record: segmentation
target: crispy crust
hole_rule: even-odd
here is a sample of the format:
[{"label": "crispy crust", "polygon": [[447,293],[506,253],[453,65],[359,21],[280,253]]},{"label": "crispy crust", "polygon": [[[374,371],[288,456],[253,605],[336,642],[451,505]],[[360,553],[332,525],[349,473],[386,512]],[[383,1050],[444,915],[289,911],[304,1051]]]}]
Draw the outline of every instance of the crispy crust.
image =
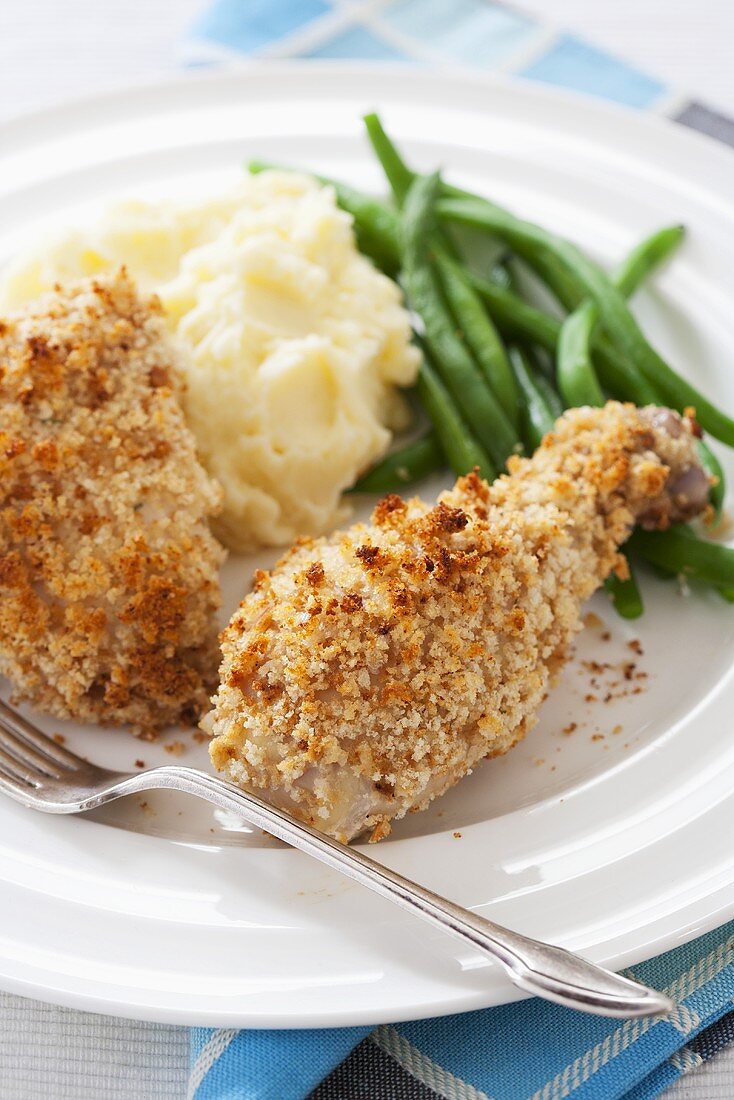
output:
[{"label": "crispy crust", "polygon": [[0,323],[0,669],[12,679],[20,696],[59,716],[152,728],[201,715],[216,659],[214,613],[219,603],[218,567],[224,554],[209,532],[206,519],[218,506],[220,492],[201,467],[173,390],[176,379],[175,353],[166,339],[157,300],[140,300],[124,273],[51,294]]},{"label": "crispy crust", "polygon": [[303,541],[286,554],[270,576],[263,573],[224,633],[221,685],[205,727],[215,734],[210,753],[215,766],[236,782],[261,790],[311,823],[345,840],[370,827],[375,840],[389,832],[390,820],[423,807],[486,757],[505,753],[530,729],[552,673],[562,662],[580,625],[579,608],[612,569],[624,569],[619,551],[637,516],[655,513],[665,523],[676,507],[666,490],[680,472],[697,464],[692,439],[677,420],[678,439],[653,425],[654,413],[612,403],[601,409],[579,409],[565,415],[532,459],[511,459],[511,473],[489,486],[474,473],[462,479],[433,506],[391,495],[377,505],[371,525],[358,525],[329,539]]}]

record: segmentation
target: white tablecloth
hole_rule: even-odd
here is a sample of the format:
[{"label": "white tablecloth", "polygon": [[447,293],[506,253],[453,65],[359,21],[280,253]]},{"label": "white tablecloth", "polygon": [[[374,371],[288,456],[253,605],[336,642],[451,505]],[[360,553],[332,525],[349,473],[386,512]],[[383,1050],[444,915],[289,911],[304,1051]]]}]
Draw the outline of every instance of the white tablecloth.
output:
[{"label": "white tablecloth", "polygon": [[[154,77],[178,67],[177,47],[186,26],[207,0],[0,0],[0,117],[109,86]],[[186,1030],[76,1012],[0,994],[0,1100],[182,1100],[186,1090],[188,1047]],[[726,0],[634,0],[553,0],[527,0],[521,5],[541,17],[565,24],[599,44],[734,116],[734,65],[730,62],[734,28],[734,4]],[[674,1085],[667,1100],[732,1100],[734,1096],[734,1049],[729,1049]]]}]

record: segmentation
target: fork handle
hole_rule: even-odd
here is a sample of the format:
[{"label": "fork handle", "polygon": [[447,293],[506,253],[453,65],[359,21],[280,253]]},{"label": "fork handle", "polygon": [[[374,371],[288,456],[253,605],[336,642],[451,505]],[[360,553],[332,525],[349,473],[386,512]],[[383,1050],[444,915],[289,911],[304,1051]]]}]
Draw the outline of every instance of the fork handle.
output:
[{"label": "fork handle", "polygon": [[524,991],[566,1006],[609,1017],[642,1017],[674,1012],[675,1005],[666,995],[618,975],[560,947],[542,943],[505,928],[442,897],[373,860],[363,852],[332,839],[250,793],[220,779],[191,768],[164,766],[131,777],[116,785],[111,797],[140,790],[168,787],[201,797],[217,806],[240,815],[250,823],[327,865],[421,918],[489,955],[503,966],[512,982]]}]

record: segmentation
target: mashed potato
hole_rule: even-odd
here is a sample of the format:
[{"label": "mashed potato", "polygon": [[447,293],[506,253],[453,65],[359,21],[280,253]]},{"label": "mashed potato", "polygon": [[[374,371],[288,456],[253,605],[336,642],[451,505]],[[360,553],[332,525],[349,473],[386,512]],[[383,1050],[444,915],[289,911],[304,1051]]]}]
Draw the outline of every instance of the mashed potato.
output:
[{"label": "mashed potato", "polygon": [[405,413],[396,388],[414,382],[420,356],[410,344],[410,324],[396,285],[380,273],[355,248],[350,217],[336,207],[333,191],[305,176],[274,171],[247,178],[216,200],[184,204],[127,202],[115,206],[87,231],[70,231],[9,267],[0,286],[0,309],[11,308],[54,285],[125,265],[144,290],[158,291],[173,331],[187,347],[184,410],[196,437],[202,461],[224,487],[225,507],[218,521],[218,535],[234,550],[289,543],[298,535],[326,532],[340,518],[340,493],[389,446],[391,430],[404,424]]}]

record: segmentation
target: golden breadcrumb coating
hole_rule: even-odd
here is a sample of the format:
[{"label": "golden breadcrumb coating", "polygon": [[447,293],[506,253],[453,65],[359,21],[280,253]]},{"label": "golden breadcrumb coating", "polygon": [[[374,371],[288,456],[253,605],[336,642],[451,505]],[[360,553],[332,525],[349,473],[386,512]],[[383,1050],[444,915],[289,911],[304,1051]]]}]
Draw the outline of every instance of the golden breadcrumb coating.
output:
[{"label": "golden breadcrumb coating", "polygon": [[300,541],[270,574],[262,573],[223,634],[221,685],[204,725],[213,735],[212,763],[236,783],[255,789],[324,831],[344,840],[372,828],[372,840],[388,834],[390,820],[426,806],[484,758],[507,752],[533,724],[552,672],[561,664],[580,625],[580,606],[612,570],[625,571],[625,561],[618,551],[636,520],[655,527],[689,517],[704,506],[708,484],[697,463],[692,424],[667,411],[610,403],[603,409],[582,408],[565,414],[532,459],[510,459],[510,473],[489,486],[474,473],[460,479],[434,506],[389,495],[376,506],[372,521],[326,539]]},{"label": "golden breadcrumb coating", "polygon": [[175,395],[176,354],[166,338],[158,300],[139,298],[123,271],[116,277],[84,282],[65,292],[57,290],[0,322],[0,670],[13,681],[19,696],[58,716],[152,728],[182,720],[195,720],[206,706],[207,687],[216,664],[214,611],[219,604],[218,568],[224,553],[208,531],[207,518],[219,504],[219,490],[202,469]]}]

